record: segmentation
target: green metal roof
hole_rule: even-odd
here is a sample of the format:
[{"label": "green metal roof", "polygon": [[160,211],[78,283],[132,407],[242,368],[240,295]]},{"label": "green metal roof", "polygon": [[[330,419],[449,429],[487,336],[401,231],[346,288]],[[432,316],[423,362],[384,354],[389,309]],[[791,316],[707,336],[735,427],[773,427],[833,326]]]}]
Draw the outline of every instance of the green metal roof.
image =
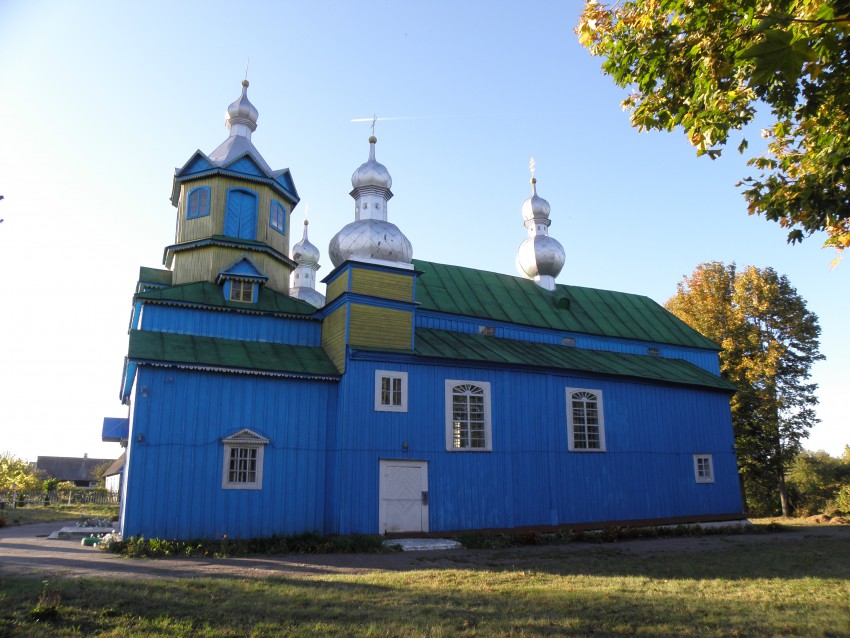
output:
[{"label": "green metal roof", "polygon": [[529,366],[630,377],[730,391],[735,391],[735,386],[699,367],[683,360],[582,349],[572,347],[513,340],[429,329],[417,329],[415,335],[415,354],[424,357]]},{"label": "green metal roof", "polygon": [[138,361],[160,362],[198,366],[237,369],[254,372],[259,371],[339,378],[339,372],[321,347],[296,346],[285,344],[235,340],[148,331],[131,330],[128,357]]},{"label": "green metal roof", "polygon": [[162,269],[145,267],[140,267],[139,278],[139,282],[166,286],[170,286],[172,283],[172,271]]},{"label": "green metal roof", "polygon": [[414,260],[412,265],[423,274],[416,281],[416,299],[422,309],[570,332],[718,350],[718,346],[646,296],[561,284],[551,293],[527,279],[457,266]]},{"label": "green metal roof", "polygon": [[183,284],[139,293],[134,297],[139,300],[166,303],[198,305],[208,307],[229,308],[241,310],[265,312],[282,314],[311,315],[316,312],[316,308],[310,304],[264,287],[260,288],[257,304],[230,301],[225,299],[221,286],[210,282],[195,282],[197,283]]}]

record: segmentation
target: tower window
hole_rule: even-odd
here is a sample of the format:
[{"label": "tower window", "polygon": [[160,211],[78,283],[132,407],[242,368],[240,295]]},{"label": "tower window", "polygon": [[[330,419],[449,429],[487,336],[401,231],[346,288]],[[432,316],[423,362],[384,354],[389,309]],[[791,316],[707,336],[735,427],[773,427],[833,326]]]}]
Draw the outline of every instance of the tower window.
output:
[{"label": "tower window", "polygon": [[229,299],[231,301],[251,303],[253,300],[254,282],[233,280],[231,283]]},{"label": "tower window", "polygon": [[269,223],[270,227],[283,234],[285,234],[286,224],[286,210],[280,202],[276,201],[271,201]]},{"label": "tower window", "polygon": [[198,187],[189,192],[186,215],[187,219],[191,219],[209,215],[210,209],[210,191],[209,187]]}]

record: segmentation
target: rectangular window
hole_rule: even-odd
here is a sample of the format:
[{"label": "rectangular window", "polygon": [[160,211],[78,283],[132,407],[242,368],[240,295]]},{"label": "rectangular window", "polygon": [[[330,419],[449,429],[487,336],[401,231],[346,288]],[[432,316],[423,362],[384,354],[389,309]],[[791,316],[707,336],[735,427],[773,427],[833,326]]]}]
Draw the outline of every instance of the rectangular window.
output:
[{"label": "rectangular window", "polygon": [[190,219],[209,215],[210,207],[210,191],[209,187],[198,187],[189,192],[188,198],[186,215],[187,219]]},{"label": "rectangular window", "polygon": [[407,372],[378,370],[375,374],[375,400],[374,407],[375,411],[386,411],[407,412]]},{"label": "rectangular window", "polygon": [[253,301],[253,297],[254,283],[245,281],[231,280],[230,298],[229,296],[230,301],[245,302],[249,303]]},{"label": "rectangular window", "polygon": [[270,214],[269,221],[270,227],[285,235],[286,219],[286,211],[282,204],[276,201],[272,201],[270,207]]},{"label": "rectangular window", "polygon": [[222,489],[262,489],[262,484],[264,449],[269,440],[250,430],[245,429],[222,440],[224,447],[222,479]]},{"label": "rectangular window", "polygon": [[696,454],[694,457],[694,463],[695,479],[697,483],[714,483],[713,461],[711,454]]},{"label": "rectangular window", "polygon": [[446,409],[446,449],[450,451],[488,451],[492,449],[491,433],[490,382],[447,380],[445,393]]},{"label": "rectangular window", "polygon": [[598,390],[590,390],[567,388],[567,399],[568,443],[569,451],[579,451],[600,452],[605,451],[604,419],[602,401],[602,392]]}]

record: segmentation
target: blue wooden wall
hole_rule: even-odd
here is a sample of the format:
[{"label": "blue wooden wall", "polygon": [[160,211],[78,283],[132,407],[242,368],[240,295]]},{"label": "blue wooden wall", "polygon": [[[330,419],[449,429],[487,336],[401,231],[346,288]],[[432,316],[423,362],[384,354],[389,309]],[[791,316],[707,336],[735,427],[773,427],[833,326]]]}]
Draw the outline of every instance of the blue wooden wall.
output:
[{"label": "blue wooden wall", "polygon": [[[339,533],[378,533],[379,458],[428,460],[430,531],[435,531],[739,513],[741,508],[727,394],[679,387],[527,372],[352,360],[339,387],[338,421],[328,441],[337,448],[329,453],[328,482],[332,499],[327,510],[328,531]],[[445,379],[460,379],[491,382],[493,452],[445,452]],[[566,387],[582,387],[603,391],[606,453],[568,452]],[[408,413],[373,411],[375,369],[408,371]],[[695,453],[712,453],[716,482],[696,484],[692,458]]]},{"label": "blue wooden wall", "polygon": [[[140,366],[133,392],[122,520],[124,535],[175,539],[266,536],[324,530],[326,423],[334,420],[336,383],[190,371]],[[271,440],[264,450],[263,490],[222,490],[223,446],[220,440],[245,428],[249,428]]]},{"label": "blue wooden wall", "polygon": [[141,329],[153,331],[252,341],[263,341],[296,345],[321,346],[321,323],[317,321],[284,318],[275,316],[230,312],[214,312],[203,310],[154,304],[145,304],[141,316]]}]

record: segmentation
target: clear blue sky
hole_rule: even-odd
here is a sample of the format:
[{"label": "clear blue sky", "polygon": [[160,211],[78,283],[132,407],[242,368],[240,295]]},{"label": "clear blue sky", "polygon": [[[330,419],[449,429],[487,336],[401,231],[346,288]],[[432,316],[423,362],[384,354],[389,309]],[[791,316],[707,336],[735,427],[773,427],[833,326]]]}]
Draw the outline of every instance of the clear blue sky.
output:
[{"label": "clear blue sky", "polygon": [[34,461],[37,455],[116,457],[121,449],[99,442],[102,417],[127,415],[118,395],[132,296],[140,265],[160,267],[163,247],[174,241],[175,211],[169,203],[173,171],[197,149],[210,153],[226,136],[224,108],[238,96],[249,57],[250,98],[261,114],[253,140],[272,168],[290,167],[303,202],[293,215],[292,232],[299,235],[305,202],[310,205],[310,239],[323,251],[321,277],[332,269],[326,250],[332,234],[354,218],[349,175],[367,158],[369,127],[350,120],[372,116],[405,118],[378,123],[378,156],[395,180],[388,215],[412,241],[415,257],[513,274],[516,249],[525,236],[519,209],[529,191],[528,158],[536,157],[539,193],[552,205],[550,233],[564,245],[568,259],[558,282],[645,294],[662,303],[675,292],[675,283],[702,261],[717,260],[772,267],[787,276],[821,321],[823,362],[815,365],[822,423],[814,428],[806,446],[839,455],[850,440],[844,406],[850,382],[847,324],[850,258],[830,272],[831,252],[821,249],[821,236],[791,248],[778,225],[748,216],[735,182],[750,171],[732,150],[718,162],[696,157],[682,134],[638,134],[619,105],[623,97],[572,34],[581,2],[332,2],[150,2],[6,0],[0,3],[0,195],[0,282],[0,449]]}]

